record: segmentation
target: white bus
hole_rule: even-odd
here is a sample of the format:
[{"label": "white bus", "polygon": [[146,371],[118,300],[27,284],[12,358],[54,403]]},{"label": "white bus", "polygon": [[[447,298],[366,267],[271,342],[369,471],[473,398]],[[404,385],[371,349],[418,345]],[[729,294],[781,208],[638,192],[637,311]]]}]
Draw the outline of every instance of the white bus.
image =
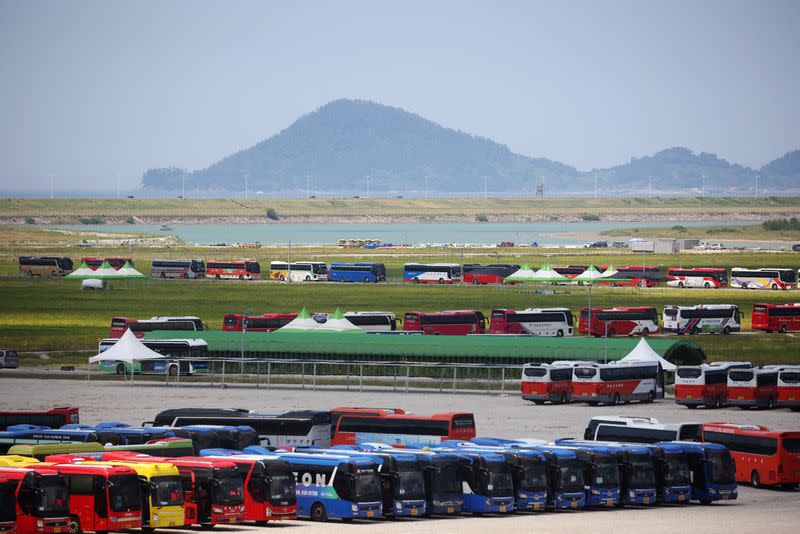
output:
[{"label": "white bus", "polygon": [[528,400],[541,405],[546,401],[563,404],[572,401],[572,375],[574,366],[586,363],[585,361],[557,361],[550,364],[537,364],[531,363],[523,365],[521,381],[521,395],[524,400]]},{"label": "white bus", "polygon": [[711,305],[698,305],[689,307],[669,305],[664,307],[663,316],[663,331],[672,332],[682,335],[686,334],[693,335],[700,333],[718,333],[727,334],[741,331],[740,321],[741,317],[738,306],[727,304],[715,304]]},{"label": "white bus", "polygon": [[695,422],[668,424],[662,424],[656,418],[632,416],[598,416],[592,418],[585,429],[584,439],[599,441],[613,441],[643,443],[652,443],[660,441],[700,441],[701,423]]},{"label": "white bus", "polygon": [[573,400],[577,402],[586,402],[591,405],[605,403],[613,405],[634,400],[645,402],[651,402],[658,398],[664,398],[664,391],[663,372],[658,362],[644,361],[632,361],[630,362],[616,362],[607,364],[591,363],[584,363],[573,367],[572,387],[573,391]]},{"label": "white bus", "polygon": [[408,263],[404,265],[404,281],[410,283],[430,283],[449,284],[461,282],[462,278],[462,269],[459,264],[441,263],[428,264]]},{"label": "white bus", "polygon": [[747,289],[763,289],[784,290],[796,287],[797,283],[797,274],[793,269],[779,268],[760,268],[756,269],[738,268],[733,268],[731,271],[731,287]]},{"label": "white bus", "polygon": [[327,264],[320,262],[295,262],[290,264],[286,262],[272,261],[270,265],[270,279],[281,281],[299,282],[318,281],[328,281],[328,273]]},{"label": "white bus", "polygon": [[353,312],[347,312],[343,315],[346,319],[356,326],[367,332],[387,332],[396,331],[398,327],[396,315],[392,312],[372,311],[357,311]]},{"label": "white bus", "polygon": [[727,404],[728,395],[727,384],[728,372],[732,369],[747,369],[752,367],[751,362],[737,361],[730,361],[688,366],[678,366],[675,376],[675,400],[677,404],[686,406],[691,409],[701,405],[710,408],[720,408]]},{"label": "white bus", "polygon": [[777,405],[780,407],[787,407],[794,411],[800,411],[800,365],[792,365],[788,366],[782,366],[779,372],[777,385],[778,393],[778,400]]},{"label": "white bus", "polygon": [[491,311],[490,328],[490,334],[512,334],[546,336],[560,337],[573,335],[574,318],[570,309],[566,308],[529,308],[521,311],[502,309],[495,309]]}]

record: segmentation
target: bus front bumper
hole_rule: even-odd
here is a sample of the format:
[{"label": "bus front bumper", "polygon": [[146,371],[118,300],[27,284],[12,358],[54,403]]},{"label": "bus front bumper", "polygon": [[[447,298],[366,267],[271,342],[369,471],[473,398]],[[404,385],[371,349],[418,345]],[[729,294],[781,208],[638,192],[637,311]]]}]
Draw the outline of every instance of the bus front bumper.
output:
[{"label": "bus front bumper", "polygon": [[464,504],[463,500],[460,496],[459,498],[445,498],[441,500],[435,498],[431,501],[431,505],[428,511],[430,514],[445,515],[460,514],[464,508]]},{"label": "bus front bumper", "polygon": [[43,519],[43,527],[37,531],[45,534],[58,533],[66,533],[69,529],[69,517],[59,517],[57,518],[51,517]]},{"label": "bus front bumper", "polygon": [[401,500],[399,499],[394,501],[394,507],[392,512],[395,516],[420,517],[426,514],[426,500]]},{"label": "bus front bumper", "polygon": [[514,509],[514,497],[493,497],[471,494],[464,496],[464,508],[467,512],[476,513],[501,513],[512,512]]},{"label": "bus front bumper", "polygon": [[718,500],[726,501],[737,500],[738,496],[738,490],[736,486],[724,486],[722,487],[709,487],[705,489],[705,494],[701,496],[697,495],[694,498],[701,501],[720,501]]},{"label": "bus front bumper", "polygon": [[591,488],[588,492],[586,506],[591,507],[613,507],[619,504],[620,497],[619,488]]},{"label": "bus front bumper", "polygon": [[297,510],[296,505],[291,505],[283,506],[267,504],[264,511],[266,516],[262,519],[267,521],[296,519],[297,515],[296,514]]},{"label": "bus front bumper", "polygon": [[554,507],[557,509],[577,509],[584,508],[586,504],[584,491],[579,493],[561,493],[557,494],[554,503]]},{"label": "bus front bumper", "polygon": [[692,498],[692,490],[690,486],[675,486],[671,487],[665,487],[663,497],[665,503],[675,503],[679,504],[688,503]]},{"label": "bus front bumper", "polygon": [[638,505],[655,505],[657,498],[655,489],[629,489],[625,500],[627,504]]},{"label": "bus front bumper", "polygon": [[184,525],[184,510],[182,506],[172,506],[168,507],[161,507],[152,511],[150,517],[149,524],[149,528],[179,527]]},{"label": "bus front bumper", "polygon": [[517,495],[515,503],[515,510],[522,511],[544,511],[546,508],[547,495],[546,491],[538,492],[520,491]]},{"label": "bus front bumper", "polygon": [[356,503],[352,504],[351,508],[352,518],[359,518],[370,519],[382,517],[382,502],[367,502],[365,503]]},{"label": "bus front bumper", "polygon": [[212,504],[211,524],[237,524],[245,521],[245,508],[244,504],[240,505],[227,506],[223,506]]}]

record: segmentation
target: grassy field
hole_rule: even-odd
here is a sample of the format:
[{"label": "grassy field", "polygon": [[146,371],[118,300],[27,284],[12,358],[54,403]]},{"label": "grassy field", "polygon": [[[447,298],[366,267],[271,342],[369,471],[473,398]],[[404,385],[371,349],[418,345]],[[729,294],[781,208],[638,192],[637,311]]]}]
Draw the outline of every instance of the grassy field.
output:
[{"label": "grassy field", "polygon": [[713,225],[693,227],[687,227],[677,224],[671,227],[640,227],[608,230],[601,233],[610,237],[632,237],[639,236],[653,238],[698,239],[708,241],[723,239],[731,239],[747,241],[792,240],[800,240],[800,231],[790,230],[774,231],[765,229],[761,224],[734,227],[730,226],[717,226]]},{"label": "grassy field", "polygon": [[[333,311],[337,306],[345,310],[389,310],[400,315],[407,310],[480,309],[487,313],[496,306],[516,309],[544,306],[566,306],[576,311],[588,303],[586,287],[557,287],[555,295],[535,294],[529,287],[515,286],[443,286],[324,284],[288,284],[206,280],[202,281],[161,280],[114,283],[114,290],[103,292],[80,292],[78,282],[62,280],[6,278],[0,280],[0,345],[25,350],[93,349],[100,338],[107,336],[111,316],[149,317],[155,315],[197,315],[207,322],[210,329],[221,329],[223,313],[240,312],[248,308],[261,312],[283,312],[296,311],[305,306],[314,311]],[[795,296],[784,292],[731,290],[703,290],[612,288],[593,289],[592,304],[605,307],[620,305],[653,305],[660,309],[666,304],[735,303],[745,312],[743,328],[749,330],[749,312],[756,301],[781,302],[797,300]],[[762,363],[800,362],[800,336],[758,333],[726,336],[698,336],[694,338],[714,360],[747,359]]]},{"label": "grassy field", "polygon": [[378,199],[226,199],[0,199],[0,218],[6,219],[26,217],[71,220],[90,216],[116,218],[129,216],[147,218],[195,217],[262,217],[272,207],[280,217],[335,216],[417,217],[451,215],[474,217],[478,215],[558,216],[574,216],[586,213],[604,216],[616,216],[633,214],[670,215],[677,211],[689,213],[726,215],[744,213],[767,217],[796,214],[800,211],[800,197],[731,198],[705,197],[655,198],[634,198],[472,199],[408,199],[402,198]]}]

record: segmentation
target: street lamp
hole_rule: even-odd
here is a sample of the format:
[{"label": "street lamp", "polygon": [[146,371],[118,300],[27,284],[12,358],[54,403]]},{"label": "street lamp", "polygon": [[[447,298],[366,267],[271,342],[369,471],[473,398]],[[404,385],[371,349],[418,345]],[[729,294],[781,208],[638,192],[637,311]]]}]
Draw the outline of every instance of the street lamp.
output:
[{"label": "street lamp", "polygon": [[243,313],[242,322],[242,326],[241,349],[241,357],[242,361],[241,366],[241,374],[243,374],[243,364],[245,349],[245,336],[247,328],[247,315],[254,311],[250,309],[246,309]]}]

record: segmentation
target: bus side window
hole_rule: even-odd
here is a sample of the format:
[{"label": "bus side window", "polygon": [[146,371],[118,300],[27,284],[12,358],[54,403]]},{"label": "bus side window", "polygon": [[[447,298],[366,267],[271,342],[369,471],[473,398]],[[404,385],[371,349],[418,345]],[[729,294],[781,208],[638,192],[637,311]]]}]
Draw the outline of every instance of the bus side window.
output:
[{"label": "bus side window", "polygon": [[33,473],[28,473],[22,480],[19,492],[18,503],[23,513],[27,515],[33,515],[34,511],[35,494],[34,485],[34,477]]},{"label": "bus side window", "polygon": [[106,519],[108,506],[107,499],[107,484],[104,478],[97,476],[94,478],[93,489],[95,504],[95,512],[98,517]]}]

